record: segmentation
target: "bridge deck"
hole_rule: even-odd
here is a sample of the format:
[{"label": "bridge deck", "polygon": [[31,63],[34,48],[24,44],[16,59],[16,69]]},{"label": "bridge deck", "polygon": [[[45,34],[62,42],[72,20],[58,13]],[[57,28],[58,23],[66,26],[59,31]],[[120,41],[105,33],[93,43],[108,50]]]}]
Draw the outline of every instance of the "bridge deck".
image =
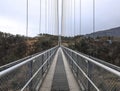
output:
[{"label": "bridge deck", "polygon": [[48,72],[47,76],[46,76],[44,81],[40,89],[40,91],[80,91],[79,88],[79,87],[70,69],[69,64],[68,64],[63,52],[61,48],[59,48],[56,54],[52,64]]}]

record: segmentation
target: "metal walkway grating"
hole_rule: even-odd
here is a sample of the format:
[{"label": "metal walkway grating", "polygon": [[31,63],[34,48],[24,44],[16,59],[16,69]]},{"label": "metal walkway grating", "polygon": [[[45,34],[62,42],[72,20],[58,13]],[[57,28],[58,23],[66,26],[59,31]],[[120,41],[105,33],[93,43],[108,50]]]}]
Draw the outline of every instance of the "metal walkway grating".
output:
[{"label": "metal walkway grating", "polygon": [[61,51],[59,51],[58,56],[58,60],[56,66],[54,75],[53,80],[51,91],[69,91],[69,88],[67,79],[64,65],[62,56]]}]

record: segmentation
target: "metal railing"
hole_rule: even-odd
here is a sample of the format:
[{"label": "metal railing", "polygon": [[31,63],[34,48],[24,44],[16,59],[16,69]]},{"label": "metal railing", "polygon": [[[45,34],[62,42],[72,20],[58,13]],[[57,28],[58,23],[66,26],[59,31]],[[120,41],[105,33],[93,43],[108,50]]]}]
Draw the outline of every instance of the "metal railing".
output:
[{"label": "metal railing", "polygon": [[72,70],[76,78],[79,83],[80,87],[82,91],[120,91],[120,70],[118,66],[116,69],[118,70],[115,70],[115,66],[114,67],[110,67],[113,65],[108,66],[110,65],[106,64],[108,65],[104,65],[107,63],[97,61],[92,58],[89,58],[89,57],[82,54],[74,51],[68,48],[62,46],[62,48],[66,56],[71,68],[72,68]]},{"label": "metal railing", "polygon": [[[39,54],[33,55],[33,57],[28,58],[23,61],[12,62],[14,63],[12,65],[12,63],[8,65],[4,66],[3,67],[4,67],[7,69],[0,71],[0,91],[37,91],[39,88],[41,84],[42,79],[43,80],[45,73],[47,73],[48,68],[49,68],[51,63],[58,48],[58,46],[55,47],[50,49]],[[2,68],[1,66],[1,70]],[[9,66],[11,67],[8,67]]]},{"label": "metal railing", "polygon": [[120,71],[120,67],[117,66],[104,61],[104,60],[99,59],[86,54],[76,51],[77,52],[92,59],[98,62],[110,67],[118,71]]},{"label": "metal railing", "polygon": [[39,54],[43,52],[39,52],[37,53],[36,53],[32,55],[26,57],[18,60],[16,61],[14,61],[2,66],[0,66],[0,71],[2,71],[13,66],[26,60]]}]

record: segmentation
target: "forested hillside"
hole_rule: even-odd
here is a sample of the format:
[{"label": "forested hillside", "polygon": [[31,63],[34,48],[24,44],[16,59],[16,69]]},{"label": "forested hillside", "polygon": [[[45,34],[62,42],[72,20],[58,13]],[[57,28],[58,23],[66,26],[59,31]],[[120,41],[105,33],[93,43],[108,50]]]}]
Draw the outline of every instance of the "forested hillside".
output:
[{"label": "forested hillside", "polygon": [[[46,50],[57,45],[58,41],[58,36],[49,35],[45,34],[43,35],[39,35],[36,37],[32,38],[18,35],[14,35],[6,33],[0,32],[0,65],[3,65],[14,61],[35,53],[40,52],[44,50]],[[62,45],[63,45],[77,51],[81,52],[85,54],[90,55],[103,60],[110,63],[114,64],[118,66],[120,66],[120,38],[110,37],[96,37],[95,39],[90,37],[81,36],[77,36],[75,37],[62,37]]]},{"label": "forested hillside", "polygon": [[79,37],[81,36],[76,36],[78,37],[75,37],[70,40],[65,40],[67,41],[66,43],[64,38],[63,37],[64,41],[63,45],[68,46],[66,47],[72,48],[72,49],[83,53],[89,55],[103,60],[107,62],[111,63],[115,65],[120,66],[120,41],[116,41],[116,38],[110,37],[98,37],[95,39],[94,39],[90,37],[87,38],[83,36]]},{"label": "forested hillside", "polygon": [[45,35],[39,36],[32,38],[18,35],[14,35],[6,33],[0,32],[0,65],[3,65],[14,61],[20,59],[29,55],[31,55],[38,52],[45,50],[54,46],[57,44],[57,36]]}]

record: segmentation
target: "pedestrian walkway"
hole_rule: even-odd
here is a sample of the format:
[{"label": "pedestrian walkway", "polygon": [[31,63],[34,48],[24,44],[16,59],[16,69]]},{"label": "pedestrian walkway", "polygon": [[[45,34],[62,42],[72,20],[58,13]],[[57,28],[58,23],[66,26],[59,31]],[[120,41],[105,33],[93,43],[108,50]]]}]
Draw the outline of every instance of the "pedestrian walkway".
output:
[{"label": "pedestrian walkway", "polygon": [[61,50],[59,50],[57,63],[56,66],[53,80],[52,87],[51,91],[69,91],[69,88],[66,74],[64,65],[63,60],[63,59],[62,55]]},{"label": "pedestrian walkway", "polygon": [[59,48],[56,54],[52,64],[48,72],[47,76],[46,76],[44,81],[43,82],[42,87],[41,85],[40,91],[80,91],[79,88],[79,87],[73,75],[71,70],[70,69],[69,65],[61,48]]}]

